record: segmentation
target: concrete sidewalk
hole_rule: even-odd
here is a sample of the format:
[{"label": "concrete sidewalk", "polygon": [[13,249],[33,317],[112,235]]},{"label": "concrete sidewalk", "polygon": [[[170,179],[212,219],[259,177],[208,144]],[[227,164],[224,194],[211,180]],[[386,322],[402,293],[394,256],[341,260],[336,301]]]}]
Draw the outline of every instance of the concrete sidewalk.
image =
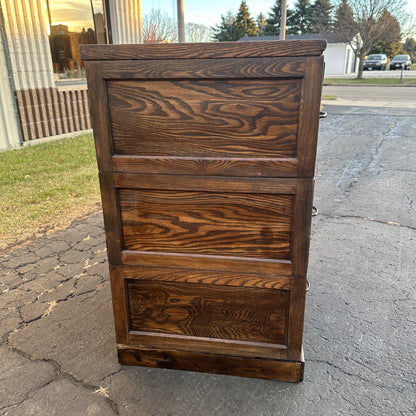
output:
[{"label": "concrete sidewalk", "polygon": [[334,105],[358,107],[366,107],[375,108],[384,107],[393,109],[398,108],[416,109],[416,85],[408,86],[370,84],[362,84],[358,85],[324,85],[322,94],[335,96],[337,100],[323,100],[324,105]]},{"label": "concrete sidewalk", "polygon": [[325,105],[329,117],[321,120],[315,198],[319,214],[313,220],[309,275],[311,289],[307,297],[304,344],[305,358],[305,380],[300,384],[169,370],[121,366],[117,362],[102,216],[98,214],[2,256],[0,276],[1,339],[0,352],[0,414],[12,416],[37,415],[83,416],[88,415],[158,416],[265,415],[307,416],[316,415],[416,415],[416,279],[416,167],[416,115],[414,110],[395,108],[348,107]]}]

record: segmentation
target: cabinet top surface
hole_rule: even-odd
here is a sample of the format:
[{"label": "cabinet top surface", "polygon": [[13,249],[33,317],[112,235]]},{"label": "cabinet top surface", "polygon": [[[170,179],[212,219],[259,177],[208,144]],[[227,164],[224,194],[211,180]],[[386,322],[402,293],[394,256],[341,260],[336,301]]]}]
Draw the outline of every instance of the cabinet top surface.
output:
[{"label": "cabinet top surface", "polygon": [[261,41],[239,42],[195,43],[171,44],[148,44],[114,45],[81,45],[81,59],[89,61],[116,60],[150,60],[195,59],[210,58],[214,59],[258,57],[278,57],[311,56],[320,56],[326,47],[326,40],[320,40]]}]

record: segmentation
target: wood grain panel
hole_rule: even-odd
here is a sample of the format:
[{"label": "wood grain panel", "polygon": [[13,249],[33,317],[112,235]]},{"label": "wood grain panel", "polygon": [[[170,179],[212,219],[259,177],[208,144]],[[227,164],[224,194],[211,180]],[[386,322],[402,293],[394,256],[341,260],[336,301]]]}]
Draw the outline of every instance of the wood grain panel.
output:
[{"label": "wood grain panel", "polygon": [[120,278],[129,279],[149,280],[173,282],[208,284],[225,286],[244,287],[290,290],[292,286],[292,277],[277,275],[273,277],[258,274],[226,272],[215,270],[194,270],[186,268],[151,267],[129,266],[113,266],[117,268]]},{"label": "wood grain panel", "polygon": [[257,193],[284,194],[296,194],[300,183],[304,181],[303,179],[287,178],[265,178],[249,177],[245,178],[206,176],[178,175],[159,175],[145,174],[141,175],[116,173],[112,175],[104,173],[110,181],[114,181],[114,185],[119,188],[144,189],[159,189],[163,190],[170,189],[192,191],[233,192],[259,194]]},{"label": "wood grain panel", "polygon": [[212,270],[228,272],[244,273],[249,272],[255,274],[267,276],[272,278],[278,276],[292,276],[292,262],[289,260],[278,260],[224,256],[212,256],[189,254],[172,253],[142,252],[124,250],[121,254],[121,259],[123,264],[133,266],[138,265],[146,267],[159,267],[162,265],[168,268],[188,268],[194,270]]},{"label": "wood grain panel", "polygon": [[313,177],[314,173],[317,144],[319,123],[319,115],[321,103],[321,93],[324,74],[324,58],[322,57],[307,57],[307,63],[308,69],[305,74],[305,78],[302,81],[301,106],[300,110],[302,115],[299,119],[298,144],[298,148],[297,152],[299,160],[299,170],[298,175],[301,177]]},{"label": "wood grain panel", "polygon": [[160,252],[264,258],[269,259],[289,259],[291,236],[293,205],[293,195],[265,195],[261,194],[251,195],[230,193],[225,194],[202,192],[182,192],[174,191],[132,190],[120,189],[119,200],[123,232],[123,246],[125,250]]},{"label": "wood grain panel", "polygon": [[186,336],[186,344],[184,344],[184,339],[183,335],[142,332],[129,332],[127,343],[139,345],[143,347],[151,347],[156,346],[161,349],[182,349],[186,348],[187,351],[194,351],[200,353],[210,354],[233,355],[248,357],[260,357],[274,359],[288,359],[287,355],[288,349],[286,345],[267,343],[261,343],[233,340]]},{"label": "wood grain panel", "polygon": [[100,177],[119,356],[121,363],[293,381],[300,381],[303,376],[302,342],[314,172],[325,41],[258,41],[197,44],[158,45],[83,45],[82,57],[87,60],[88,86]]},{"label": "wood grain panel", "polygon": [[111,156],[113,152],[111,140],[111,131],[109,123],[108,106],[105,81],[102,78],[102,67],[99,63],[93,62],[86,62],[86,68],[88,87],[88,92],[89,104],[94,134],[94,139],[97,158],[97,162],[100,172],[106,172],[111,171]]},{"label": "wood grain panel", "polygon": [[272,41],[201,43],[190,44],[190,43],[183,44],[121,45],[81,45],[81,58],[84,60],[115,60],[119,61],[135,59],[140,60],[146,60],[161,59],[165,60],[190,59],[214,58],[227,59],[237,57],[282,57],[286,56],[293,57],[309,55],[321,55],[326,46],[326,40],[306,40]]},{"label": "wood grain panel", "polygon": [[127,282],[127,291],[131,331],[140,331],[173,334],[186,336],[280,344],[286,344],[287,322],[288,292],[279,290],[224,287],[194,284],[132,280]]},{"label": "wood grain panel", "polygon": [[139,66],[136,61],[127,61],[119,62],[116,66],[112,63],[103,63],[103,73],[104,79],[110,80],[125,79],[145,79],[150,80],[173,79],[226,79],[233,78],[237,79],[282,78],[300,78],[304,76],[305,68],[305,58],[276,58],[272,60],[267,58],[231,59],[226,60],[222,59],[201,59],[189,61],[189,60],[178,59],[174,61],[157,60],[145,61],[141,61]]},{"label": "wood grain panel", "polygon": [[215,353],[208,354],[191,351],[161,349],[157,347],[153,348],[146,348],[140,345],[128,346],[118,345],[118,357],[121,364],[173,369],[233,375],[237,376],[258,378],[275,380],[275,379],[288,382],[299,382],[303,380],[304,368],[304,361],[290,361],[265,359],[264,357],[252,358]]},{"label": "wood grain panel", "polygon": [[219,158],[171,157],[133,156],[114,155],[112,159],[113,167],[114,172],[136,173],[167,174],[177,175],[186,172],[191,175],[206,175],[229,176],[247,177],[251,176],[272,177],[296,177],[297,173],[298,159],[294,158]]},{"label": "wood grain panel", "polygon": [[114,150],[116,154],[124,155],[219,157],[287,157],[295,157],[297,144],[297,126],[299,114],[300,80],[293,79],[289,81],[258,80],[247,85],[247,81],[228,80],[178,81],[112,81],[107,83]]}]

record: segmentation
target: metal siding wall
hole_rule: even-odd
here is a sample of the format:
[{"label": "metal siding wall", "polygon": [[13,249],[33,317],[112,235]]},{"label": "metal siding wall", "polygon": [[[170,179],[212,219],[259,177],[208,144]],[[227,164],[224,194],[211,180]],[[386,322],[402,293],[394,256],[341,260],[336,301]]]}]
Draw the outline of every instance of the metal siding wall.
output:
[{"label": "metal siding wall", "polygon": [[49,88],[54,86],[54,81],[49,44],[46,25],[47,18],[46,7],[46,3],[42,0],[0,0],[2,6],[5,22],[5,28],[9,45],[11,63],[15,85],[17,90],[31,89],[36,88]]},{"label": "metal siding wall", "polygon": [[18,124],[18,118],[15,109],[13,94],[10,84],[5,52],[0,31],[0,112],[0,149],[4,149],[20,146],[20,134]]},{"label": "metal siding wall", "polygon": [[140,0],[109,0],[110,14],[112,25],[112,29],[113,43],[118,44],[127,44],[142,43],[142,32],[141,9],[141,5]]}]

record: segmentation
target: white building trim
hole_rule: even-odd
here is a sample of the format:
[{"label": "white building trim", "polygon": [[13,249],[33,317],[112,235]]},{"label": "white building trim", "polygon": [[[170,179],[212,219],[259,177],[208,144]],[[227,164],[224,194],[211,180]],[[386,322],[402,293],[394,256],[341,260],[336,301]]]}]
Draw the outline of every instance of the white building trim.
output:
[{"label": "white building trim", "polygon": [[142,43],[142,30],[141,7],[141,0],[108,0],[108,3],[110,11],[110,16],[112,35],[112,42],[115,44],[133,44]]},{"label": "white building trim", "polygon": [[6,149],[20,146],[21,142],[18,117],[15,108],[14,100],[8,72],[4,43],[0,31],[0,112],[0,149]]},{"label": "white building trim", "polygon": [[21,90],[39,88],[46,88],[55,87],[51,56],[46,24],[47,18],[46,2],[43,0],[0,0],[0,4],[2,9],[4,20],[5,30],[7,34],[7,41],[9,45],[11,69],[14,77],[14,81],[16,90]]}]

